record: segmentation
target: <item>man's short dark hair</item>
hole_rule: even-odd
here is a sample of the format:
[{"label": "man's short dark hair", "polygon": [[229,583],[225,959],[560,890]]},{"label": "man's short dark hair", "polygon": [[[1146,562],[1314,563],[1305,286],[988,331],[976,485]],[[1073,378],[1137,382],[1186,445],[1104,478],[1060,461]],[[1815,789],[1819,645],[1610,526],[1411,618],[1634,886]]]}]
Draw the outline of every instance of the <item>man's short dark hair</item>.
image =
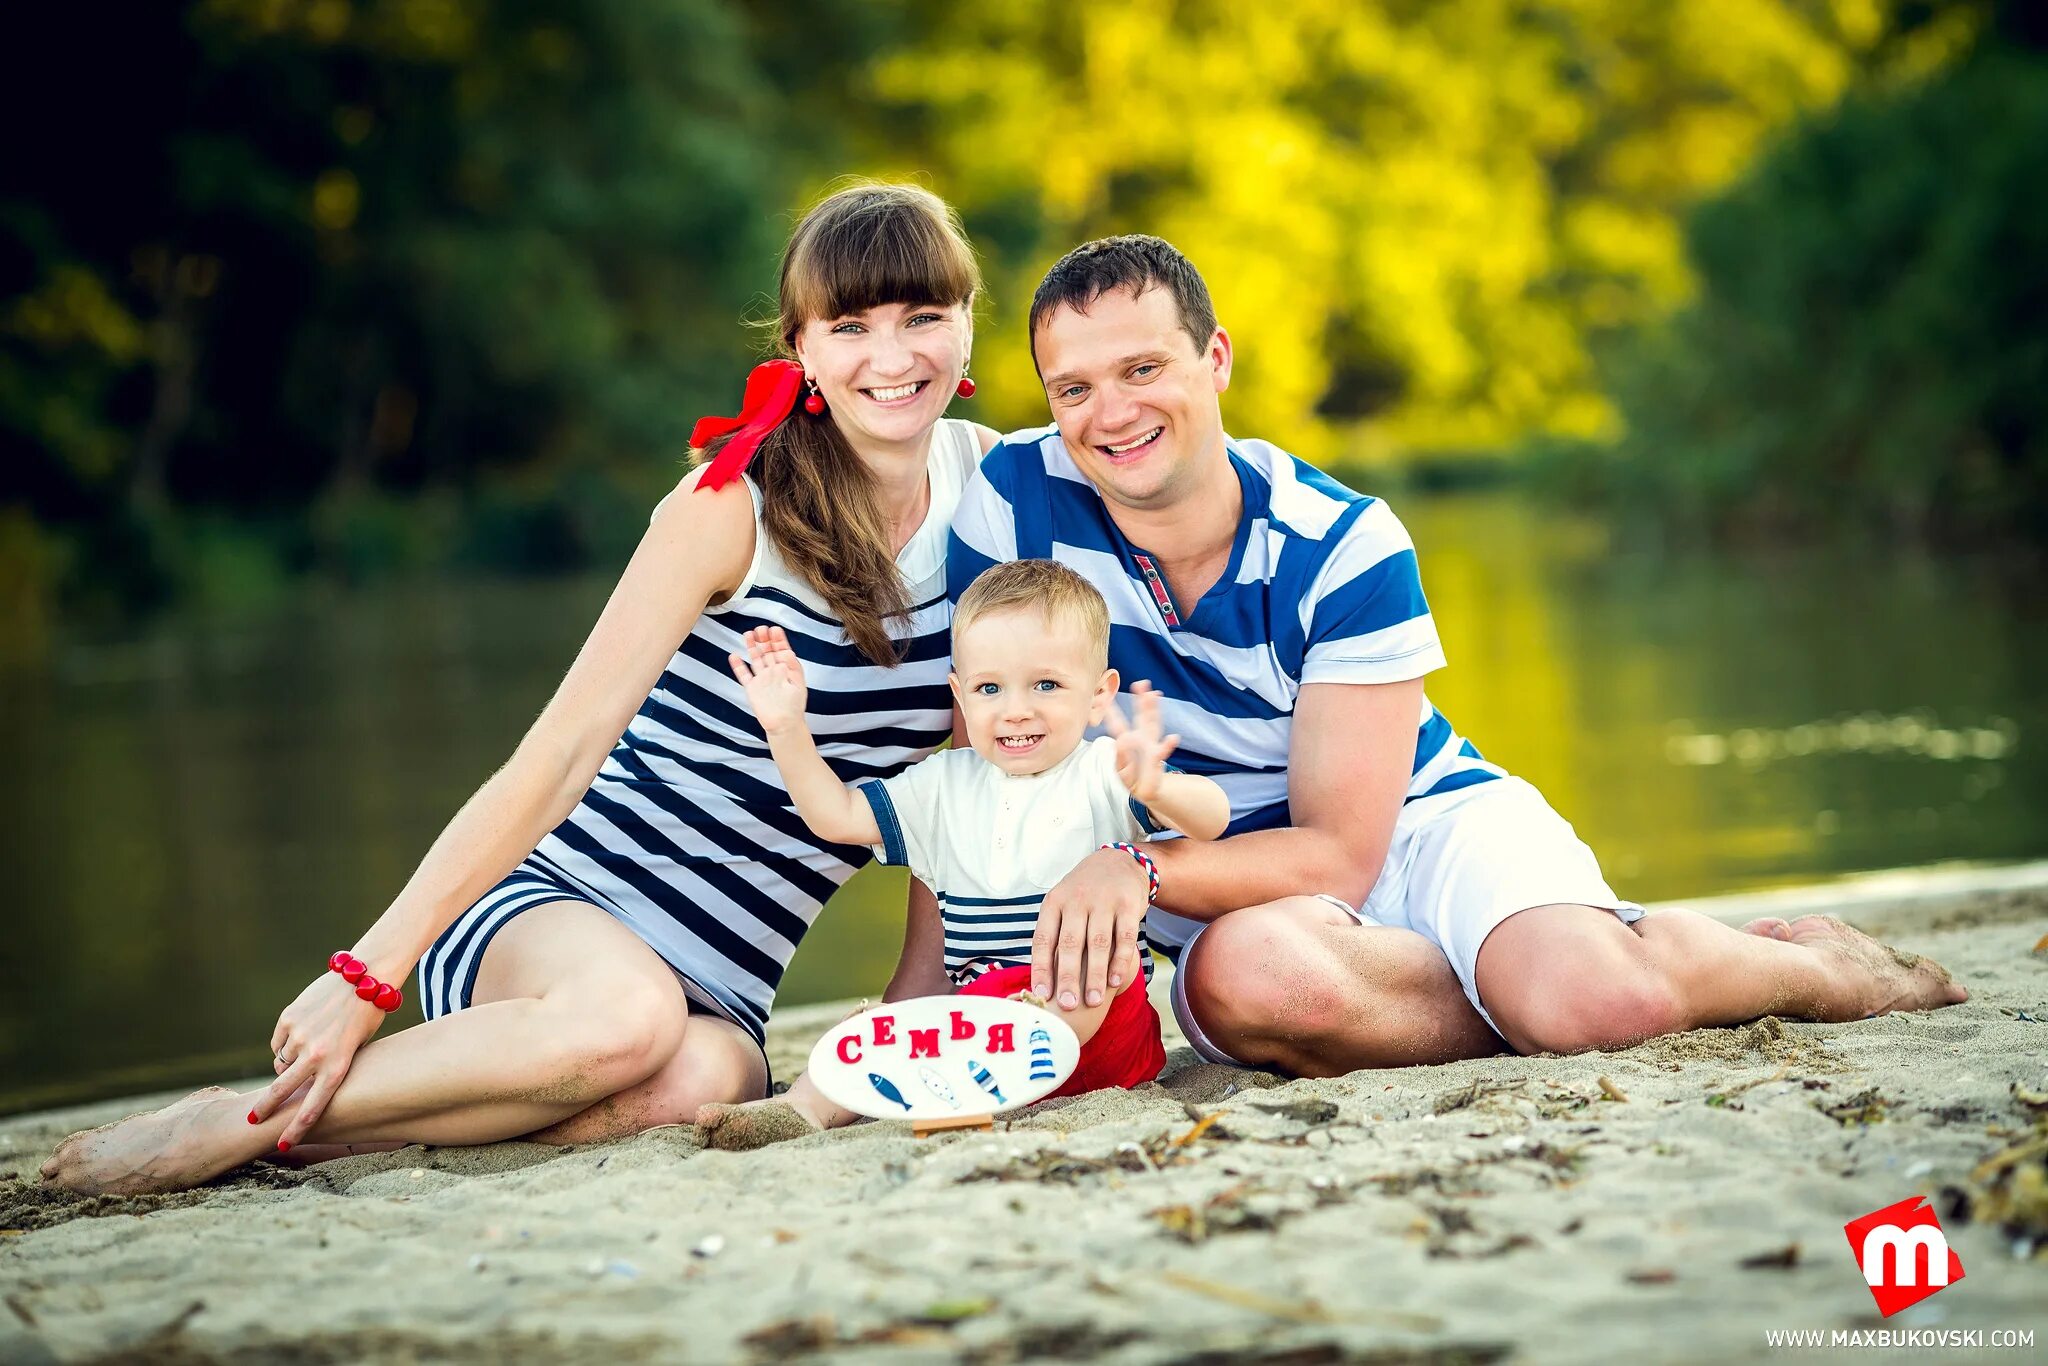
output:
[{"label": "man's short dark hair", "polygon": [[1047,273],[1035,293],[1028,318],[1034,362],[1036,330],[1057,309],[1067,306],[1083,314],[1102,294],[1123,288],[1135,296],[1154,286],[1167,289],[1174,298],[1180,323],[1199,353],[1205,351],[1218,328],[1214,307],[1205,283],[1193,264],[1176,248],[1157,236],[1129,234],[1090,241],[1068,252]]}]

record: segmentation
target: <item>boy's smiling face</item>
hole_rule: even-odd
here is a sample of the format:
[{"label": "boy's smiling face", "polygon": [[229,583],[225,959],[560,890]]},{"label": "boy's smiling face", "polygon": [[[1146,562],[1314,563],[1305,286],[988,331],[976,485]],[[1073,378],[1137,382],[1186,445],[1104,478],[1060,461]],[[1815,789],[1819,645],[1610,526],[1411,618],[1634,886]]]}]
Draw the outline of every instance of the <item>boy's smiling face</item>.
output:
[{"label": "boy's smiling face", "polygon": [[953,671],[949,678],[973,750],[1008,774],[1016,777],[1044,772],[1072,754],[1089,726],[1102,720],[1119,686],[1116,671],[1105,668],[1100,650],[1077,622],[1052,619],[1035,607],[1017,607],[988,612],[955,633]]}]

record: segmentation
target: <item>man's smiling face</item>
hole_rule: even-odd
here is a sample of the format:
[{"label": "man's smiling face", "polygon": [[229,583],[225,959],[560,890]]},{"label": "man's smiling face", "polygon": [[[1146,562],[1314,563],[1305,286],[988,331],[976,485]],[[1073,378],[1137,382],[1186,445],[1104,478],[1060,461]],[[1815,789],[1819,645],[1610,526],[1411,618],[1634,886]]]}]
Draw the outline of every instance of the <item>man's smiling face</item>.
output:
[{"label": "man's smiling face", "polygon": [[1053,416],[1065,444],[1081,471],[1109,499],[1136,510],[1168,507],[1197,482],[1204,461],[1223,458],[1223,435],[1219,397],[1228,385],[1232,358],[1229,337],[1220,329],[1199,349],[1183,326],[1172,292],[1154,285],[1136,293],[1120,288],[1106,291],[1088,304],[1086,312],[1062,305],[1045,317],[1033,336],[1034,352]]}]

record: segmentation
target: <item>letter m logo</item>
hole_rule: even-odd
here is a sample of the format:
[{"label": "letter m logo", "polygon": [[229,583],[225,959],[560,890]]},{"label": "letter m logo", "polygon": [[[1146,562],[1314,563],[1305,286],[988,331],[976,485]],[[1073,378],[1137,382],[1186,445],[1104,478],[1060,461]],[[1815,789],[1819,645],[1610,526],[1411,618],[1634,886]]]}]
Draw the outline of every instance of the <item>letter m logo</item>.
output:
[{"label": "letter m logo", "polygon": [[1845,1226],[1846,1236],[1882,1316],[1887,1318],[1964,1278],[1964,1271],[1959,1258],[1949,1247],[1935,1212],[1925,1204],[1925,1197],[1916,1196],[1858,1218]]}]

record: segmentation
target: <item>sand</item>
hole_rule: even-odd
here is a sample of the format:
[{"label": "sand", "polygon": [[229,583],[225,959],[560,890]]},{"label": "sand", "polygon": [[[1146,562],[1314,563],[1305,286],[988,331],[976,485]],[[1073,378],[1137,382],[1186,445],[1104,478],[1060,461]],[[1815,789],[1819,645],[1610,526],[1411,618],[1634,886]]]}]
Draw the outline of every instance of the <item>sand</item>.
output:
[{"label": "sand", "polygon": [[[2048,1355],[2048,1232],[2039,1197],[2046,1144],[1972,1180],[1981,1162],[2039,1132],[2025,1097],[2048,1089],[2048,955],[2030,952],[2048,931],[2048,864],[1909,876],[1694,906],[1731,919],[1829,908],[1952,967],[1975,994],[1966,1006],[1844,1025],[1761,1023],[1679,1036],[1604,1055],[1496,1059],[1297,1082],[1198,1064],[1177,1038],[1162,1084],[1044,1104],[987,1133],[914,1140],[902,1124],[871,1123],[751,1153],[710,1152],[687,1126],[602,1146],[407,1150],[296,1172],[253,1168],[178,1197],[88,1200],[42,1190],[34,1167],[64,1132],[138,1109],[146,1098],[5,1121],[0,1138],[0,1361],[880,1361],[1377,1362],[1700,1360],[1829,1355],[1767,1348],[1767,1329],[2033,1330],[2038,1346],[1993,1355],[2019,1361]],[[1889,1321],[1880,1321],[1841,1229],[1847,1220],[1921,1192],[1934,1197],[1966,1278]],[[838,1006],[778,1016],[773,1051],[785,1076]]]}]

